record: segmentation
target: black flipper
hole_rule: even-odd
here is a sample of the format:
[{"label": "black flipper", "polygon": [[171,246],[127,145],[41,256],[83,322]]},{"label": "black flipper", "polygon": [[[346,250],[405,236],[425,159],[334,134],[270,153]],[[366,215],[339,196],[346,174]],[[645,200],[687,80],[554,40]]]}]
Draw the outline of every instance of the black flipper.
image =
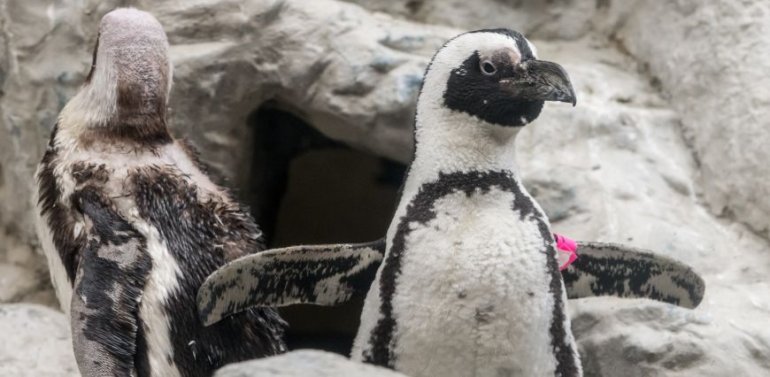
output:
[{"label": "black flipper", "polygon": [[[292,247],[272,250],[240,258],[222,267],[208,278],[199,291],[198,302],[200,317],[207,325],[215,323],[224,317],[254,306],[285,306],[295,304],[338,305],[355,296],[364,296],[374,280],[385,250],[384,239],[372,243],[348,245],[344,244]],[[622,245],[596,242],[578,242],[578,259],[562,272],[569,299],[608,296],[627,298],[646,298],[669,303],[688,308],[695,308],[702,300],[705,288],[702,278],[689,267],[673,259],[643,250]]]},{"label": "black flipper", "polygon": [[384,254],[385,243],[382,239],[370,243],[321,245],[315,246],[298,246],[271,250],[242,257],[227,264],[208,277],[199,290],[197,298],[200,318],[207,325],[213,324],[225,317],[253,306],[279,307],[295,304],[336,305],[347,301],[353,297],[366,295],[380,265]]},{"label": "black flipper", "polygon": [[687,308],[696,308],[703,299],[705,284],[703,279],[688,266],[671,258],[640,249],[618,244],[593,242],[578,242],[578,259],[562,272],[569,299],[603,296],[611,296],[625,298],[645,298],[665,302]]},{"label": "black flipper", "polygon": [[74,204],[83,215],[86,221],[87,243],[80,255],[71,303],[70,313],[74,351],[81,374],[85,376],[136,376],[137,360],[137,336],[140,324],[138,313],[143,289],[153,263],[147,252],[145,238],[115,211],[96,189],[87,187],[73,195]]}]

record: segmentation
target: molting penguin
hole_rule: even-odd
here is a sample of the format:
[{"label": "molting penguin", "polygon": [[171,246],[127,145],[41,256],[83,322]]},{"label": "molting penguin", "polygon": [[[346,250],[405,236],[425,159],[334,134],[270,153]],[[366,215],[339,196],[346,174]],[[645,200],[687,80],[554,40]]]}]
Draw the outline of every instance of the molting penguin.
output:
[{"label": "molting penguin", "polygon": [[281,353],[285,348],[282,339],[285,324],[272,309],[249,310],[207,328],[198,319],[195,301],[196,291],[207,275],[228,261],[262,249],[260,231],[246,210],[234,201],[229,191],[211,182],[195,151],[184,142],[172,138],[166,126],[166,106],[173,76],[166,35],[155,17],[135,9],[118,9],[102,17],[91,70],[81,90],[63,107],[36,176],[38,183],[38,230],[60,304],[71,320],[76,359],[83,376],[207,376],[226,363]]},{"label": "molting penguin", "polygon": [[[506,30],[489,30],[464,34],[451,41],[437,53],[427,71],[416,118],[416,154],[408,174],[399,206],[386,238],[372,243],[288,247],[241,258],[213,273],[202,286],[198,296],[200,314],[207,325],[252,306],[280,306],[301,303],[336,305],[369,291],[352,357],[396,368],[414,376],[521,375],[580,375],[580,367],[564,308],[564,293],[547,218],[519,183],[513,159],[513,141],[517,128],[537,118],[545,100],[576,101],[565,72],[556,64],[537,60],[530,44],[520,34]],[[593,242],[578,242],[579,258],[562,273],[570,299],[603,295],[655,299],[693,309],[701,302],[704,290],[703,280],[687,266],[668,258],[626,246]]]}]

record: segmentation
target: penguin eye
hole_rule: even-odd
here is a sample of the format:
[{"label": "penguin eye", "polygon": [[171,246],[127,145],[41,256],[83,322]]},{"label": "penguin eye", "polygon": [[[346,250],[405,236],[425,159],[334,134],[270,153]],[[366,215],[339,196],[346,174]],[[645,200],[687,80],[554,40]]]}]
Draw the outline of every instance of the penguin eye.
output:
[{"label": "penguin eye", "polygon": [[486,75],[490,76],[495,74],[497,70],[494,64],[488,60],[483,60],[480,65],[482,73]]}]

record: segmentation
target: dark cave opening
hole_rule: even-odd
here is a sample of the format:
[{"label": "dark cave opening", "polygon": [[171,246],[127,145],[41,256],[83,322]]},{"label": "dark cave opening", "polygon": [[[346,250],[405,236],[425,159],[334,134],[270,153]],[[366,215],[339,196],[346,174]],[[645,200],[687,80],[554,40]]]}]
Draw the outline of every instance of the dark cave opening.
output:
[{"label": "dark cave opening", "polygon": [[[399,188],[405,169],[404,165],[350,148],[328,138],[296,116],[267,104],[251,115],[249,123],[255,130],[254,153],[249,185],[244,192],[256,219],[263,230],[268,247],[277,247],[304,244],[365,242],[375,240],[385,235],[395,208]],[[321,349],[348,355],[357,329],[362,305],[362,300],[335,307],[300,305],[280,309],[281,315],[289,324],[287,338],[289,349],[310,348]]]}]

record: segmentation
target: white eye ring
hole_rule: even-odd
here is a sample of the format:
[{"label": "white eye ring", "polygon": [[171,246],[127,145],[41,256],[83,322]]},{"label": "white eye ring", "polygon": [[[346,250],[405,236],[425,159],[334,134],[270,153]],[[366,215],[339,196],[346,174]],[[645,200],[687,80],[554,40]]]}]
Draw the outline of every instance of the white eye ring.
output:
[{"label": "white eye ring", "polygon": [[497,71],[496,67],[495,66],[491,61],[487,60],[483,60],[480,65],[481,72],[486,75],[490,76],[494,75]]}]

